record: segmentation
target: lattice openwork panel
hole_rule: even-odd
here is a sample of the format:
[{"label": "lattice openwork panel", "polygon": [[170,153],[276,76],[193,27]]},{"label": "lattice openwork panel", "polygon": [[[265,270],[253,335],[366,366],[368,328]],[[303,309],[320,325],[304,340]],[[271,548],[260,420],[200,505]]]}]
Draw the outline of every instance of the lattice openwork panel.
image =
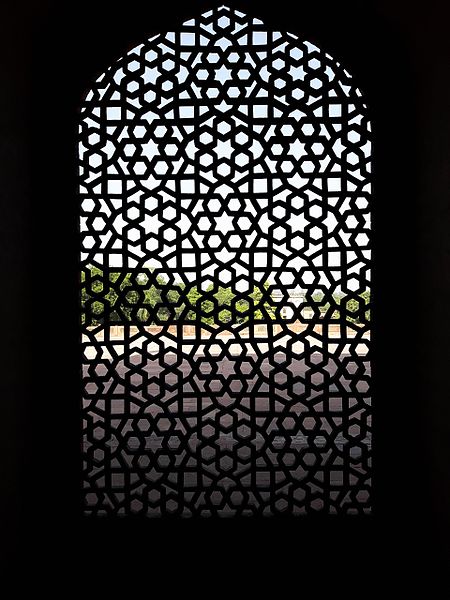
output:
[{"label": "lattice openwork panel", "polygon": [[85,514],[210,515],[268,515],[280,513],[365,513],[370,511],[370,181],[371,133],[364,100],[348,72],[326,52],[292,34],[269,30],[261,21],[225,7],[207,12],[172,31],[150,39],[113,64],[93,85],[84,102],[80,118],[81,282]]}]

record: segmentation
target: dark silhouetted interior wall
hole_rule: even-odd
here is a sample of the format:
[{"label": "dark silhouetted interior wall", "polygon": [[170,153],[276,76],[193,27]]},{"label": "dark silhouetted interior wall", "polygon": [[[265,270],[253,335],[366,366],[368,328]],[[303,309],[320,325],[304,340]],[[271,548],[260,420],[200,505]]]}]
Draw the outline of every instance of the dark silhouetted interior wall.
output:
[{"label": "dark silhouetted interior wall", "polygon": [[[450,441],[449,341],[450,337],[449,46],[447,2],[433,0],[415,5],[405,0],[307,2],[280,0],[268,6],[256,1],[230,0],[227,4],[254,15],[273,26],[302,35],[344,63],[364,91],[372,111],[375,138],[374,265],[374,369],[375,375],[374,516],[370,518],[203,522],[84,521],[80,515],[80,453],[77,287],[78,268],[76,146],[78,109],[84,90],[111,62],[145,38],[220,3],[203,1],[143,2],[21,0],[0,5],[0,154],[1,368],[1,419],[0,450],[2,515],[8,535],[3,548],[9,561],[38,568],[49,563],[68,574],[85,568],[87,563],[124,565],[133,556],[133,565],[162,565],[175,573],[178,562],[190,561],[199,577],[221,551],[243,569],[250,554],[260,561],[259,573],[283,571],[289,580],[301,565],[335,563],[342,572],[356,568],[374,582],[391,571],[406,578],[411,572],[442,571],[449,551]],[[172,558],[172,566],[161,559],[167,552]]]}]

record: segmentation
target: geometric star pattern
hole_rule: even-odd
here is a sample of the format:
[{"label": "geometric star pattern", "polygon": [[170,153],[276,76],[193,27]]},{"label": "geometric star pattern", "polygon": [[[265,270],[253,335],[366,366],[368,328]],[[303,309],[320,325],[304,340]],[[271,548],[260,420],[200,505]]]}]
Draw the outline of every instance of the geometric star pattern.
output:
[{"label": "geometric star pattern", "polygon": [[106,70],[93,85],[81,108],[79,131],[81,278],[80,298],[82,354],[84,491],[85,515],[210,516],[245,516],[323,512],[331,514],[369,513],[371,509],[370,265],[371,135],[365,99],[344,67],[322,50],[292,34],[272,31],[259,20],[223,6],[140,44]]}]

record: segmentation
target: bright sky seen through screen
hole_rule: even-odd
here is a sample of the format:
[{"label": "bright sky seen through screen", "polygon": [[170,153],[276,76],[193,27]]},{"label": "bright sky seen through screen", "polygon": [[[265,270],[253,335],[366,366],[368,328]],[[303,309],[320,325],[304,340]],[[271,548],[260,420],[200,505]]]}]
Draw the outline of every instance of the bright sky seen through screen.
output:
[{"label": "bright sky seen through screen", "polygon": [[[288,267],[300,269],[310,263],[336,270],[336,280],[342,267],[358,276],[362,268],[369,278],[370,251],[366,233],[358,233],[351,245],[352,229],[361,225],[351,213],[347,218],[344,229],[335,214],[350,212],[350,198],[342,199],[343,193],[356,189],[339,163],[344,152],[353,178],[364,182],[365,175],[359,169],[360,155],[349,153],[337,134],[355,106],[344,106],[339,99],[328,98],[328,114],[324,115],[321,108],[314,111],[315,116],[330,118],[333,129],[322,121],[319,135],[331,144],[324,153],[321,141],[307,146],[302,139],[291,137],[292,124],[281,125],[280,133],[287,136],[287,155],[282,163],[276,161],[276,154],[284,151],[277,129],[277,108],[268,118],[268,104],[274,100],[263,87],[251,100],[255,85],[245,64],[236,72],[240,54],[232,51],[230,40],[225,36],[207,45],[207,53],[195,46],[196,59],[191,52],[181,52],[176,67],[172,57],[175,32],[150,39],[162,53],[162,69],[151,62],[157,57],[156,49],[147,53],[148,65],[139,71],[139,77],[148,90],[142,97],[133,96],[140,84],[135,80],[127,84],[128,104],[143,110],[142,100],[150,105],[141,118],[151,125],[160,118],[151,108],[153,102],[158,101],[158,109],[176,100],[172,116],[179,116],[180,127],[174,129],[173,135],[180,142],[187,139],[184,156],[180,156],[173,139],[164,143],[167,130],[163,123],[154,132],[161,137],[161,143],[149,138],[138,145],[127,143],[124,149],[125,158],[138,153],[153,164],[153,172],[143,179],[146,163],[128,164],[118,156],[116,142],[108,139],[102,144],[101,153],[90,156],[89,162],[95,170],[87,179],[88,184],[94,182],[103,166],[115,158],[124,177],[118,180],[114,164],[106,170],[115,176],[107,181],[109,201],[118,211],[113,222],[115,240],[111,243],[111,230],[106,227],[102,212],[110,212],[105,202],[99,199],[100,210],[93,223],[99,237],[85,236],[82,260],[90,256],[100,264],[123,268],[124,253],[128,255],[128,265],[161,268],[177,243],[181,245],[182,261],[172,261],[172,267],[189,270],[196,266],[189,232],[194,219],[204,226],[205,236],[195,238],[195,249],[213,251],[217,262],[204,267],[203,275],[212,275],[218,269],[223,271],[226,279],[228,267],[236,278],[247,273],[247,248],[252,247],[252,265],[266,281],[273,280],[267,246],[273,245]],[[306,50],[314,57],[307,63],[313,69],[322,67],[316,56],[320,49],[306,41],[287,50],[281,34],[255,30],[249,47],[254,53],[246,52],[247,63],[254,68],[258,57],[262,63],[257,73],[263,82],[273,82],[278,106],[290,105],[283,93],[284,79],[275,79],[277,66],[284,67],[282,58],[273,59],[272,72],[263,51],[258,54],[258,46],[264,47],[271,35],[279,57],[287,51],[296,59]],[[217,107],[226,117],[232,108],[237,135],[225,138],[231,128],[227,118],[222,122],[217,114],[203,124],[222,134],[212,148],[205,145],[213,138],[207,133],[196,134],[194,118],[201,116],[201,94],[208,82],[207,97],[213,99],[221,93],[220,87],[227,85],[228,104],[223,100]],[[271,210],[282,212],[281,202],[289,203],[297,209],[312,202],[311,214],[321,218],[320,229],[310,228],[307,235],[300,239],[309,223],[302,214],[286,215],[286,224],[299,235],[297,252],[287,249],[280,238],[284,233],[273,228]],[[232,86],[234,77],[237,83],[248,82],[244,100],[239,109],[246,117],[252,112],[254,137],[248,155],[233,155],[238,144],[248,141],[235,107],[242,95],[242,88]],[[292,95],[300,100],[303,86],[308,84],[320,94],[323,80],[311,78],[302,65],[291,64],[289,73],[292,83],[300,86]],[[106,110],[106,120],[114,129],[128,111],[119,94],[115,91]],[[366,172],[370,172],[371,143],[369,138],[363,143],[357,129],[348,132],[349,143],[358,144],[358,151],[364,156]],[[131,196],[125,187],[137,176],[148,193],[158,188],[158,194],[144,199],[145,211],[137,209],[142,193]],[[189,78],[189,69],[181,63],[189,57],[191,71],[196,68],[196,81],[191,83],[191,92],[174,90],[174,81],[181,85]],[[169,245],[165,245],[158,255],[145,256],[149,250],[154,252],[158,242],[152,236],[140,245],[143,235],[160,233]],[[172,227],[163,226],[156,213],[150,214],[163,199],[169,203],[164,215]],[[224,247],[220,237],[237,230],[244,235],[246,244],[239,238]],[[356,201],[358,208],[365,209],[371,189],[367,180],[362,188],[364,195]],[[165,158],[171,162],[173,180],[167,179],[164,190],[158,187],[168,167]],[[293,107],[288,118],[301,121],[306,115],[299,107]],[[189,51],[194,39],[190,33],[181,33],[180,41]],[[242,168],[227,179],[229,168],[225,161],[236,161]],[[123,68],[115,67],[114,82],[118,86],[126,75]],[[88,214],[98,206],[88,197],[81,206]],[[306,123],[302,127],[302,133],[315,135],[315,125]],[[244,203],[232,194],[237,189],[250,197]],[[218,210],[213,218],[203,215],[205,206],[210,211],[215,204]],[[324,71],[331,82],[337,76],[329,64]],[[364,229],[370,230],[370,212],[364,211]],[[136,213],[139,229],[130,228],[130,216]],[[223,161],[215,171],[210,168],[213,157]],[[328,278],[322,270],[318,285],[328,285]],[[359,128],[362,117],[353,114],[351,121]],[[87,232],[86,217],[81,217],[81,233]],[[139,45],[128,54],[129,60],[144,47]],[[355,240],[360,247],[360,261],[355,260]],[[264,238],[258,237],[253,227],[255,219]],[[158,99],[157,86],[161,86],[166,94]],[[343,256],[342,242],[349,246],[347,256]],[[306,105],[315,103],[316,97],[305,98]],[[345,94],[350,92],[350,87],[340,82]],[[206,34],[214,32],[211,26],[204,26]],[[299,190],[297,198],[291,194],[292,187]],[[270,171],[270,179],[264,177],[264,168]],[[84,156],[84,146],[80,143],[80,158]],[[312,178],[318,170],[323,180]],[[219,211],[222,204],[227,204],[228,211]],[[307,277],[298,289],[309,285]],[[204,60],[213,71],[203,68]],[[125,203],[120,198],[121,194],[128,196]],[[294,43],[298,36],[288,34]],[[139,139],[139,125],[134,132]],[[195,177],[201,182],[196,189]],[[227,62],[221,59],[227,51]],[[169,72],[172,78],[162,80]],[[92,91],[85,100],[92,100]],[[316,199],[322,206],[314,205]],[[351,92],[361,95],[357,89]]]}]

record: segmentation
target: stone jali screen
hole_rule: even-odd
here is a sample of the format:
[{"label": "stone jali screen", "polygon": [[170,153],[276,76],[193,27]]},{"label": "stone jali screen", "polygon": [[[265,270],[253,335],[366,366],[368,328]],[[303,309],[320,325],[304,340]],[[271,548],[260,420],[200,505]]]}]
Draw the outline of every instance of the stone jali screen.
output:
[{"label": "stone jali screen", "polygon": [[370,313],[370,259],[371,133],[364,99],[345,68],[321,49],[295,35],[271,30],[259,20],[222,6],[142,43],[112,65],[92,86],[81,107],[79,136],[81,229],[81,322],[83,397],[84,510],[86,515],[222,516],[324,513],[370,513],[371,466]]}]

